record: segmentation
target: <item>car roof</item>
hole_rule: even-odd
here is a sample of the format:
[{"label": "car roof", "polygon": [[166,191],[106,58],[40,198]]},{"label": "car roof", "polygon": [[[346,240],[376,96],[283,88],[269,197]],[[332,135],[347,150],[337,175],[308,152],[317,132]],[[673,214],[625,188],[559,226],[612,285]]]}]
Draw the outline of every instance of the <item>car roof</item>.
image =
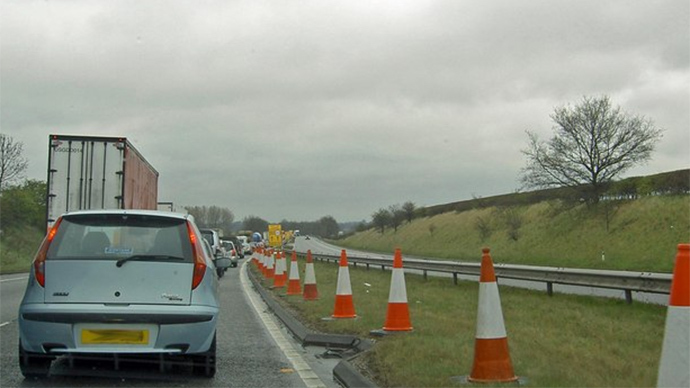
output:
[{"label": "car roof", "polygon": [[62,215],[64,216],[85,215],[143,215],[163,217],[179,219],[189,219],[193,220],[189,214],[177,213],[166,211],[151,210],[131,209],[99,209],[97,210],[83,210],[68,212]]}]

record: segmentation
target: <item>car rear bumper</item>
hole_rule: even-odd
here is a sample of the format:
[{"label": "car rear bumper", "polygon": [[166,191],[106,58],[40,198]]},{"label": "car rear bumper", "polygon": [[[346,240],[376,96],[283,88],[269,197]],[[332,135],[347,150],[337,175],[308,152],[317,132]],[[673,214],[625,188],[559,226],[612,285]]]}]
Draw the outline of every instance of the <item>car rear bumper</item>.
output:
[{"label": "car rear bumper", "polygon": [[[66,304],[27,304],[20,307],[19,318],[20,339],[25,350],[38,353],[198,353],[206,351],[210,346],[215,331],[219,308],[208,306],[182,306],[136,305],[123,306]],[[80,342],[80,331],[85,327],[93,327],[101,330],[111,328],[115,330],[146,330],[151,336],[147,343],[138,345],[116,344],[85,345]]]}]

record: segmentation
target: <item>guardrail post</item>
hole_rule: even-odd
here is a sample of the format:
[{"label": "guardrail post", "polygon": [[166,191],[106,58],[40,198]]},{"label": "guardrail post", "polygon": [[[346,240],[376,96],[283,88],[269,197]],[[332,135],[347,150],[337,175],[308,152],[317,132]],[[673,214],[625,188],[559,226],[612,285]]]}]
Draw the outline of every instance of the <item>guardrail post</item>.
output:
[{"label": "guardrail post", "polygon": [[381,265],[381,270],[384,271],[385,271],[385,265]]},{"label": "guardrail post", "polygon": [[453,280],[455,285],[458,285],[458,273],[455,273],[454,271],[453,276]]},{"label": "guardrail post", "polygon": [[628,304],[632,304],[633,302],[632,294],[632,290],[626,289],[625,291],[625,295],[626,303]]},{"label": "guardrail post", "polygon": [[427,270],[423,270],[423,277],[425,281],[427,280],[427,276],[428,276],[427,272],[428,272]]},{"label": "guardrail post", "polygon": [[366,263],[366,268],[368,271],[370,267],[369,263]]},{"label": "guardrail post", "polygon": [[547,292],[548,296],[553,296],[553,283],[551,282],[547,282]]}]

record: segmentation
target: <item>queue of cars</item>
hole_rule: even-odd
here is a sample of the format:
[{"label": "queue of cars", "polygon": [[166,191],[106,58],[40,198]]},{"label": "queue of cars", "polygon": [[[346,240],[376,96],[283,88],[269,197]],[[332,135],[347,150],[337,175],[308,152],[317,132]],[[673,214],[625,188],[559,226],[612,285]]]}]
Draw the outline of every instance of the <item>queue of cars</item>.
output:
[{"label": "queue of cars", "polygon": [[58,218],[40,246],[33,262],[25,294],[19,309],[19,365],[24,377],[44,377],[48,375],[52,361],[65,354],[71,360],[110,357],[116,366],[125,360],[140,360],[160,363],[161,370],[177,362],[186,362],[197,376],[210,377],[215,376],[216,344],[216,326],[219,310],[219,279],[229,266],[238,266],[233,242],[221,240],[216,231],[197,228],[192,216],[168,212],[139,210],[89,210],[67,213]]}]

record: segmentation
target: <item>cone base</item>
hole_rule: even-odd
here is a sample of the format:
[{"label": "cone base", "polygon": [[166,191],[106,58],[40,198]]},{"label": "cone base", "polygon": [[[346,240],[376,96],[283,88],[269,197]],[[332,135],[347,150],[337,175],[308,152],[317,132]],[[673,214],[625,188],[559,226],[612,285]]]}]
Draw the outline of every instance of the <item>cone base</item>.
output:
[{"label": "cone base", "polygon": [[515,382],[519,380],[519,376],[514,376],[510,378],[506,379],[480,379],[472,378],[471,376],[467,376],[467,381],[471,383],[506,383]]},{"label": "cone base", "polygon": [[413,327],[409,326],[400,328],[394,327],[386,327],[384,326],[382,330],[386,332],[393,332],[408,331],[412,331],[413,329]]}]

